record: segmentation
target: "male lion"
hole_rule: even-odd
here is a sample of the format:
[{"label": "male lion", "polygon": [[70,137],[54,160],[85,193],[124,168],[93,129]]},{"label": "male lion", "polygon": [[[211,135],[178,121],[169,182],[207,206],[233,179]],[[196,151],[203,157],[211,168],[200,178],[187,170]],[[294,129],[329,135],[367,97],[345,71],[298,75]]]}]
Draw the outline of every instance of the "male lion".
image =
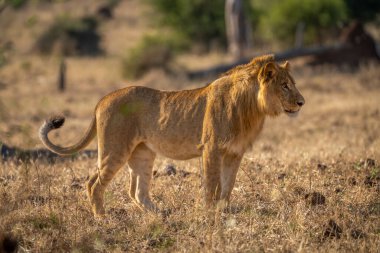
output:
[{"label": "male lion", "polygon": [[60,155],[70,155],[83,149],[96,135],[98,139],[98,172],[91,177],[87,186],[89,198],[95,215],[104,215],[103,198],[105,189],[120,168],[127,162],[129,166],[130,178],[129,196],[143,209],[153,211],[157,210],[149,195],[153,163],[157,154],[174,159],[183,160],[202,156],[205,185],[205,198],[207,206],[213,206],[215,202],[221,200],[228,203],[242,157],[261,131],[266,116],[276,116],[284,112],[290,115],[296,115],[305,101],[295,86],[295,82],[289,73],[290,63],[286,62],[281,66],[275,63],[273,54],[253,59],[250,63],[236,67],[205,87],[191,90],[175,91],[162,91],[144,87],[128,87],[111,93],[100,100],[96,107],[92,122],[85,135],[77,144],[69,147],[58,147],[47,138],[49,132],[62,126],[64,122],[64,117],[55,117],[45,121],[40,130],[40,138],[49,149]]}]

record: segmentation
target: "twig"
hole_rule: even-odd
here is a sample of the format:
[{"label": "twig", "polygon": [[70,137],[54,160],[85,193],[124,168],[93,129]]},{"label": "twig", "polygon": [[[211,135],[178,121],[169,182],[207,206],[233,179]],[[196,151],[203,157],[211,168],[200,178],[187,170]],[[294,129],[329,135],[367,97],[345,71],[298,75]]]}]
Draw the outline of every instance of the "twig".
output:
[{"label": "twig", "polygon": [[34,161],[32,162],[36,170],[38,179],[38,187],[40,191],[41,189],[41,181],[40,183],[41,179],[39,169],[39,168],[36,162]]}]

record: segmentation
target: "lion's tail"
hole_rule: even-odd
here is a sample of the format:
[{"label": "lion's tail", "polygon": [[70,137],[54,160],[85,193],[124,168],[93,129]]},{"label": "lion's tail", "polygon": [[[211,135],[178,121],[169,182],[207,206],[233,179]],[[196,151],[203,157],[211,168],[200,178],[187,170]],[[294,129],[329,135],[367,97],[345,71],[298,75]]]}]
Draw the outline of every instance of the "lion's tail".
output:
[{"label": "lion's tail", "polygon": [[67,147],[61,147],[54,144],[50,141],[48,137],[48,133],[52,130],[60,128],[64,124],[65,118],[62,116],[53,116],[44,122],[39,131],[39,136],[41,140],[46,147],[53,152],[63,156],[73,154],[81,150],[89,144],[92,139],[96,136],[96,119],[97,118],[93,117],[92,121],[86,133],[79,142],[71,146]]}]

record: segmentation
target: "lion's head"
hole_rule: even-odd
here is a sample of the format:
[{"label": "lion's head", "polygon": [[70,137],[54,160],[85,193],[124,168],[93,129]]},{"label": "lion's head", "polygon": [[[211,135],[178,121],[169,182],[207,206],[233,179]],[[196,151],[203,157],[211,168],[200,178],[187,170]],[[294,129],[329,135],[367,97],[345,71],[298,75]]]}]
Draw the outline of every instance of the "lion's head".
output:
[{"label": "lion's head", "polygon": [[296,116],[301,108],[305,104],[305,100],[296,87],[295,82],[289,71],[290,69],[290,65],[287,61],[283,65],[279,65],[273,61],[270,61],[261,67],[258,78],[260,87],[258,96],[259,98],[259,103],[263,111],[267,114],[272,116],[276,116],[283,112],[284,112],[289,116]]}]

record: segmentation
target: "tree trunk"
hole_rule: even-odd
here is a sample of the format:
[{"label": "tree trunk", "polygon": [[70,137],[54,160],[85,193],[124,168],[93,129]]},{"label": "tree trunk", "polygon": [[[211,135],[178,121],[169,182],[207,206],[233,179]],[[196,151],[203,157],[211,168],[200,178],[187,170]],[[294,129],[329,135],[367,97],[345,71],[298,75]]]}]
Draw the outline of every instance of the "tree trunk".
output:
[{"label": "tree trunk", "polygon": [[248,28],[248,23],[245,18],[243,10],[243,5],[242,0],[226,0],[225,9],[225,19],[228,48],[229,53],[233,55],[237,59],[244,57],[244,53],[248,48],[250,44],[249,38],[249,34],[250,30]]},{"label": "tree trunk", "polygon": [[66,87],[66,64],[64,59],[62,59],[60,63],[58,78],[58,89],[60,92],[64,92]]}]

